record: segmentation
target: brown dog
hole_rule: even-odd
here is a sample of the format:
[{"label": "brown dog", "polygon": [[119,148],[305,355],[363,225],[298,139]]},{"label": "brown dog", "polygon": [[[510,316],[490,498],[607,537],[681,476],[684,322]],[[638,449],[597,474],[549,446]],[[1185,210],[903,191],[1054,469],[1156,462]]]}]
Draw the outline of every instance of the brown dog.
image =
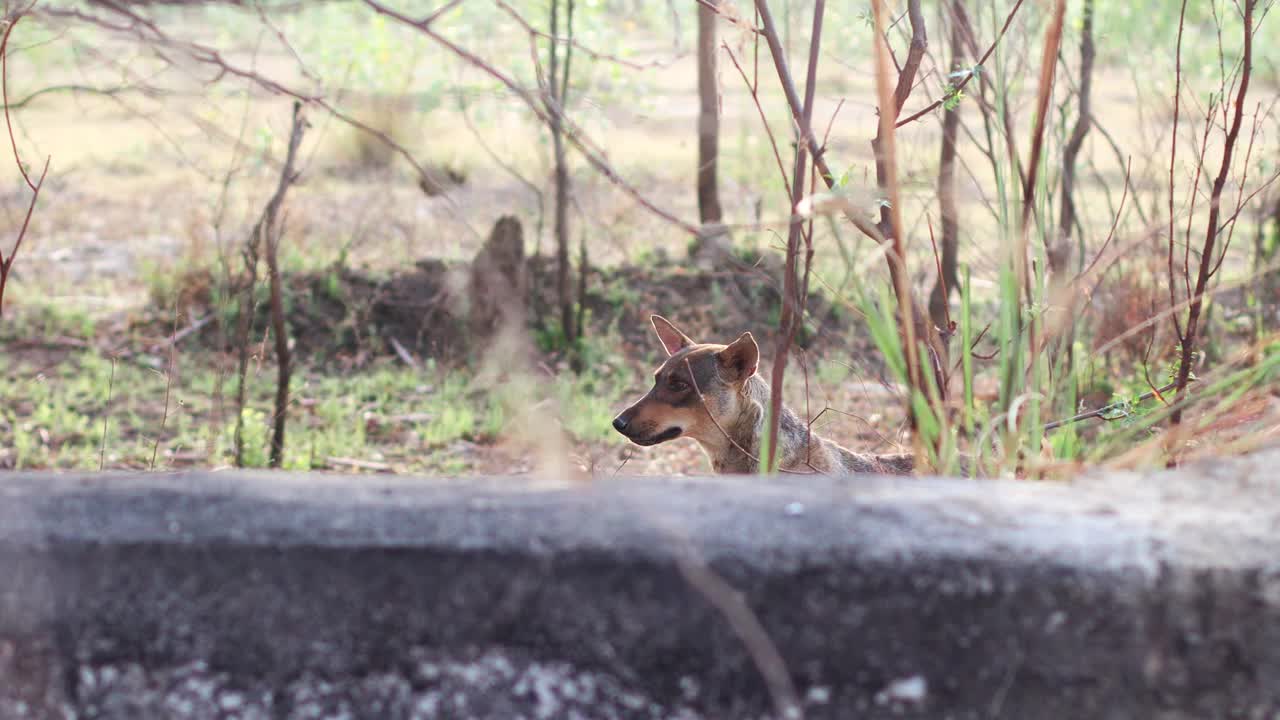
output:
[{"label": "brown dog", "polygon": [[[716,473],[756,473],[771,387],[756,374],[759,363],[759,348],[749,331],[728,345],[695,343],[666,319],[656,315],[651,318],[655,331],[669,357],[655,373],[655,387],[614,419],[613,427],[636,444],[647,446],[686,436],[697,440],[709,457]],[[909,455],[876,455],[855,453],[813,433],[800,418],[784,406],[778,433],[779,470],[831,474],[873,473],[912,474],[915,460]]]}]

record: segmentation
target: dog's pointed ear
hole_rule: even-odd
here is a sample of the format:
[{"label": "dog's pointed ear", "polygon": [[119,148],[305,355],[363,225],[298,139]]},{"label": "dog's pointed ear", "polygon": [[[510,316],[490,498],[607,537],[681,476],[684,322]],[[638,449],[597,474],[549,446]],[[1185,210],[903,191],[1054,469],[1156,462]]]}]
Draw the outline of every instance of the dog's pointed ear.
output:
[{"label": "dog's pointed ear", "polygon": [[730,382],[744,382],[756,373],[759,361],[759,347],[750,332],[744,332],[740,337],[717,354],[723,377]]},{"label": "dog's pointed ear", "polygon": [[651,315],[651,322],[657,335],[668,355],[673,355],[681,349],[695,344],[695,342],[685,335],[668,320],[658,315]]}]

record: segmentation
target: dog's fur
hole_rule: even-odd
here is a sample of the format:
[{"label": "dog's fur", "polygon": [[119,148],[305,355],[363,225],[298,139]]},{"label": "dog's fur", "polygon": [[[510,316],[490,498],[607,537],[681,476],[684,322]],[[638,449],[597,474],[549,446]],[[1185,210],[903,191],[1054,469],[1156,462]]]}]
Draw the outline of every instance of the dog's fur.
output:
[{"label": "dog's fur", "polygon": [[[655,387],[614,419],[613,426],[635,444],[647,446],[686,436],[698,441],[709,457],[716,473],[756,473],[762,434],[767,431],[765,422],[771,387],[757,375],[759,348],[749,331],[728,345],[696,343],[665,319],[654,314],[651,319],[657,335],[669,357],[655,373]],[[805,422],[784,406],[781,416],[778,437],[778,470],[830,474],[874,473],[911,474],[915,464],[911,455],[877,455],[856,453],[810,432]]]}]

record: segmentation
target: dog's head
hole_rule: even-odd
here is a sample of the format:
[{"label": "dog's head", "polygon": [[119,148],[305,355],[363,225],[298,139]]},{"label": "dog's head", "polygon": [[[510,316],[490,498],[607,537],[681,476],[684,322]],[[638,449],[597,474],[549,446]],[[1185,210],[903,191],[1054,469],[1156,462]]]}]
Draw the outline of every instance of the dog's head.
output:
[{"label": "dog's head", "polygon": [[717,423],[724,424],[739,406],[742,387],[755,374],[759,360],[758,346],[749,331],[729,345],[697,344],[664,318],[654,315],[651,319],[655,332],[669,358],[654,373],[655,383],[651,390],[613,420],[613,427],[636,444],[649,446],[684,436],[708,439],[722,435]]}]

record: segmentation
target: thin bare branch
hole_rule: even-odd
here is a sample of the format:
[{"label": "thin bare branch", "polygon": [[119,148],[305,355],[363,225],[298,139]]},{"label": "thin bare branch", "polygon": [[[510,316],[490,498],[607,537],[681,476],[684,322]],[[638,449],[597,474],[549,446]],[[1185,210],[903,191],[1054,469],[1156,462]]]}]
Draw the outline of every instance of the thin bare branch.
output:
[{"label": "thin bare branch", "polygon": [[303,114],[301,102],[294,101],[291,128],[284,164],[276,190],[264,212],[261,225],[265,237],[270,289],[270,307],[278,374],[270,453],[270,467],[280,468],[283,460],[292,363],[283,297],[283,281],[278,260],[280,240],[284,232],[282,219],[278,219],[286,192],[298,180],[294,167],[299,146],[308,124]]},{"label": "thin bare branch", "polygon": [[[810,163],[805,142],[797,142],[792,176],[790,206],[794,215],[788,232],[784,277],[783,299],[779,331],[779,341],[772,370],[767,452],[765,468],[770,470],[776,467],[778,435],[781,421],[783,381],[789,352],[802,319],[804,298],[798,286],[797,265],[805,226],[795,216],[795,210],[803,198],[806,171]],[[824,0],[815,0],[807,70],[805,95],[798,125],[804,135],[811,135],[813,107],[817,81],[817,70],[825,4]],[[767,14],[767,4],[761,0],[761,15]],[[770,44],[778,41],[771,33]],[[805,279],[804,288],[809,284]]]},{"label": "thin bare branch", "polygon": [[[1018,0],[1008,14],[999,34],[996,39],[978,61],[978,66],[984,66],[990,56],[994,51],[1008,29],[1014,17],[1022,5],[1024,0]],[[896,127],[904,126],[935,110],[944,103],[940,98],[921,110],[897,122]],[[969,73],[956,86],[957,92],[963,89],[976,73]]]},{"label": "thin bare branch", "polygon": [[[919,315],[915,305],[905,265],[906,253],[897,174],[895,118],[899,107],[898,98],[890,88],[888,44],[884,37],[886,14],[883,0],[873,0],[872,6],[877,38],[875,54],[877,96],[879,103],[879,125],[876,137],[872,144],[874,150],[878,185],[885,196],[886,205],[882,205],[880,228],[882,233],[888,236],[889,246],[888,256],[891,278],[899,306],[903,355],[906,365],[906,382],[910,384],[912,390],[924,391],[916,340],[918,336],[916,322]],[[907,403],[914,427],[917,419],[910,392],[908,392]],[[917,6],[920,0],[911,0]],[[946,385],[939,382],[940,389]]]},{"label": "thin bare branch", "polygon": [[3,302],[5,290],[14,261],[25,237],[50,165],[51,156],[48,156],[38,180],[33,183],[20,156],[11,120],[7,91],[7,71],[8,43],[13,29],[31,7],[31,5],[11,15],[0,43],[0,97],[4,104],[4,114],[15,162],[25,182],[32,192],[32,196],[12,249],[7,256],[0,252],[0,316],[3,316]]},{"label": "thin bare branch", "polygon": [[1176,382],[1171,382],[1162,387],[1147,392],[1132,400],[1126,400],[1113,403],[1061,420],[1050,422],[1044,425],[1044,430],[1048,431],[1071,424],[1094,418],[1110,420],[1128,417],[1129,413],[1125,412],[1128,406],[1146,401],[1163,395],[1176,387]]},{"label": "thin bare branch", "polygon": [[[1244,107],[1252,73],[1253,23],[1256,0],[1244,0],[1244,37],[1239,86],[1232,110],[1231,126],[1226,132],[1220,169],[1212,187],[1206,232],[1195,289],[1188,312],[1185,334],[1182,339],[1176,390],[1179,400],[1184,397],[1194,364],[1197,336],[1204,295],[1214,270],[1214,249],[1218,237],[1222,195],[1229,176],[1235,148],[1243,122]],[[1178,406],[1170,416],[1170,424],[1176,428],[1182,420],[1182,407]]]},{"label": "thin bare branch", "polygon": [[[1175,81],[1172,129],[1170,133],[1170,153],[1168,191],[1168,210],[1167,263],[1168,285],[1170,304],[1176,306],[1177,299],[1175,293],[1174,245],[1175,241],[1174,225],[1175,221],[1174,207],[1175,175],[1178,139],[1177,131],[1180,117],[1181,97],[1181,73],[1182,41],[1184,31],[1187,0],[1182,0],[1180,12],[1175,54]],[[1175,336],[1181,341],[1184,335],[1179,319],[1176,313],[1171,316],[1175,331]]]}]

